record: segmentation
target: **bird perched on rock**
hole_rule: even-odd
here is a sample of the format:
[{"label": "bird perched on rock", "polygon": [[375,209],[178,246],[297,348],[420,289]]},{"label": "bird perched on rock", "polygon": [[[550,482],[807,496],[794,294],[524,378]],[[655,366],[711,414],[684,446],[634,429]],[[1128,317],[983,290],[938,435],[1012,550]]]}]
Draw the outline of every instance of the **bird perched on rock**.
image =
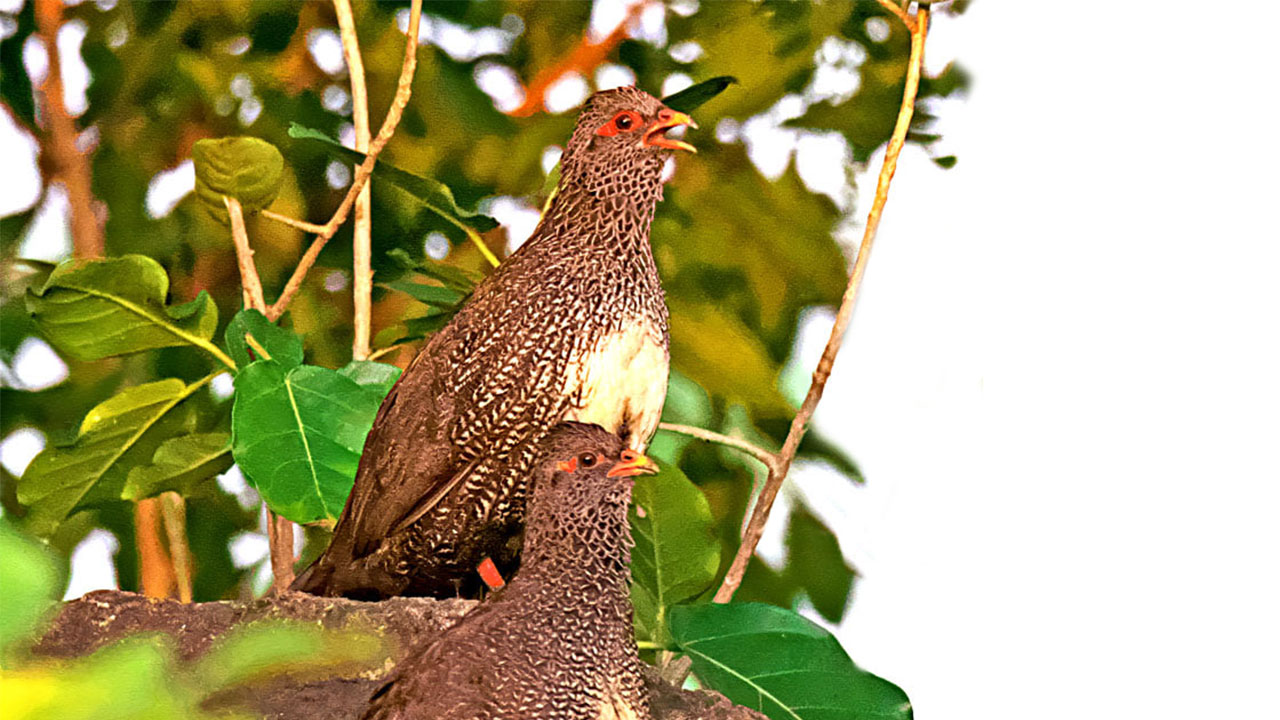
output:
[{"label": "bird perched on rock", "polygon": [[656,429],[664,400],[669,366],[667,309],[649,242],[649,227],[662,190],[661,173],[671,150],[695,148],[665,133],[681,126],[696,127],[692,119],[633,86],[596,93],[587,101],[561,159],[561,179],[553,200],[531,238],[477,287],[471,299],[414,359],[383,402],[368,437],[352,491],[328,549],[295,583],[293,588],[322,595],[374,598],[402,595],[455,596],[478,587],[476,568],[489,557],[507,574],[518,562],[526,487],[537,441],[560,420],[590,421],[622,436],[630,447],[641,452]]},{"label": "bird perched on rock", "polygon": [[533,477],[523,561],[513,580],[453,627],[401,661],[390,681],[374,694],[364,720],[535,718],[542,720],[646,719],[651,716],[634,639],[628,587],[631,538],[627,515],[634,475],[657,471],[650,459],[626,447],[619,437],[596,425],[568,423],[556,427],[539,443],[540,455]]}]

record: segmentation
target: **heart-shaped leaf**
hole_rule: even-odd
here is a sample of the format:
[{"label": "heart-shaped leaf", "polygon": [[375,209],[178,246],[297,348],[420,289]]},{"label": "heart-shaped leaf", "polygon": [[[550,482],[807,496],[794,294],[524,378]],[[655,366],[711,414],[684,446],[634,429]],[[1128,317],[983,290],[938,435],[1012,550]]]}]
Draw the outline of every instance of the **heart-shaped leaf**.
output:
[{"label": "heart-shaped leaf", "polygon": [[248,137],[225,137],[197,141],[192,149],[195,177],[195,191],[204,206],[224,224],[230,222],[222,196],[231,197],[239,201],[247,214],[268,207],[278,194],[282,183],[284,164],[282,155],[274,145],[258,138]]},{"label": "heart-shaped leaf", "polygon": [[338,517],[350,492],[365,440],[382,399],[378,391],[366,388],[336,370],[306,365],[289,369],[274,361],[259,360],[241,369],[235,378],[235,398],[232,413],[233,456],[247,478],[254,484],[272,510],[295,522],[305,523]]},{"label": "heart-shaped leaf", "polygon": [[639,638],[661,643],[667,640],[667,613],[672,606],[695,597],[709,588],[716,576],[720,559],[720,546],[714,535],[711,511],[705,496],[673,463],[665,463],[660,474],[638,478],[633,493],[633,503],[630,516],[633,537],[631,594],[635,611],[635,627]]},{"label": "heart-shaped leaf", "polygon": [[303,341],[294,333],[271,322],[259,310],[243,309],[234,316],[228,325],[224,335],[229,353],[240,368],[260,358],[247,340],[245,335],[251,335],[254,341],[267,351],[268,357],[288,369],[302,364],[304,357]]},{"label": "heart-shaped leaf", "polygon": [[663,104],[673,110],[681,112],[690,112],[701,106],[721,93],[731,85],[739,81],[733,76],[718,76],[701,82],[666,97],[662,99]]},{"label": "heart-shaped leaf", "polygon": [[[478,232],[485,232],[498,226],[498,222],[492,217],[463,209],[458,205],[450,188],[437,180],[405,171],[379,159],[374,165],[373,176],[384,180],[408,192],[429,209],[456,224],[465,225]],[[336,159],[358,165],[364,161],[365,154],[345,147],[322,132],[292,123],[289,130],[290,138],[320,141],[328,154]]]},{"label": "heart-shaped leaf", "polygon": [[126,500],[138,500],[155,496],[167,491],[175,491],[187,498],[199,491],[200,487],[214,476],[228,469],[233,463],[230,451],[230,434],[223,432],[186,434],[167,440],[158,447],[150,465],[134,467],[130,470],[122,495]]},{"label": "heart-shaped leaf", "polygon": [[911,720],[913,711],[906,695],[898,686],[856,667],[832,634],[790,610],[758,603],[733,603],[674,607],[671,612],[671,633],[678,647],[691,658],[693,670],[702,681],[735,702],[760,711],[776,720]]},{"label": "heart-shaped leaf", "polygon": [[66,447],[46,447],[30,464],[19,481],[17,489],[19,501],[28,507],[27,527],[31,532],[43,535],[52,533],[61,521],[74,511],[122,499],[129,474],[133,468],[151,464],[161,443],[173,437],[195,431],[196,417],[186,400],[213,379],[211,375],[189,385],[177,379],[168,379],[128,388],[93,408],[84,419],[74,442]]},{"label": "heart-shaped leaf", "polygon": [[58,266],[39,289],[27,290],[27,306],[44,335],[63,353],[80,360],[92,360],[157,348],[187,345],[198,346],[227,363],[231,361],[210,340],[216,330],[218,320],[217,309],[208,294],[202,291],[193,301],[177,306],[165,306],[165,299],[169,291],[168,276],[156,260],[140,255],[126,255],[122,257],[91,261],[68,261]]}]

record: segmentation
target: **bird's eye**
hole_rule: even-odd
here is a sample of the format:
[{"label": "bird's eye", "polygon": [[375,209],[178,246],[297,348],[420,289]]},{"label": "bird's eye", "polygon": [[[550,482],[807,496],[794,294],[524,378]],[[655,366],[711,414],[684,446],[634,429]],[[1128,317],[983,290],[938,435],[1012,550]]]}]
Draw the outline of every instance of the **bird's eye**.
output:
[{"label": "bird's eye", "polygon": [[584,468],[590,468],[597,464],[597,456],[592,453],[584,453],[578,456],[579,465]]},{"label": "bird's eye", "polygon": [[633,111],[622,111],[617,114],[609,121],[600,127],[596,132],[597,135],[609,137],[615,136],[620,133],[630,132],[637,128],[641,122],[641,118],[639,114]]}]

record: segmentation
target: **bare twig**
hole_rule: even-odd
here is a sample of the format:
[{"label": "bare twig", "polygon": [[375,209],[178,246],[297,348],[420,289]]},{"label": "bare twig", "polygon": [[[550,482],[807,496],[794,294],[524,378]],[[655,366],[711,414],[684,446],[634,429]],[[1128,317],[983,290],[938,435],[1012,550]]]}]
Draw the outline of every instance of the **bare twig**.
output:
[{"label": "bare twig", "polygon": [[373,361],[407,346],[407,343],[399,343],[371,352],[367,359]]},{"label": "bare twig", "polygon": [[77,125],[69,115],[64,102],[64,92],[57,38],[62,22],[63,0],[38,0],[35,5],[37,33],[46,48],[48,63],[46,78],[41,87],[40,97],[44,120],[48,133],[48,142],[42,144],[52,161],[53,173],[66,187],[69,205],[74,255],[80,258],[101,257],[104,253],[104,237],[95,212],[91,171],[88,157],[77,148]]},{"label": "bare twig", "polygon": [[916,30],[916,21],[907,12],[903,7],[906,3],[900,5],[892,0],[878,0],[880,5],[890,12],[902,22],[910,32],[914,33]]},{"label": "bare twig", "polygon": [[[372,280],[371,257],[371,186],[367,184],[360,192],[356,202],[353,238],[353,276],[354,332],[352,353],[355,360],[366,360],[370,353]],[[333,0],[341,35],[343,51],[350,78],[352,94],[356,150],[367,154],[370,141],[368,102],[364,68],[353,15],[349,0]]]},{"label": "bare twig", "polygon": [[364,162],[357,166],[347,193],[332,217],[313,241],[289,279],[279,298],[266,312],[267,317],[273,321],[281,315],[299,289],[308,272],[326,243],[346,219],[356,199],[370,177],[378,156],[392,137],[412,94],[412,82],[416,66],[417,41],[421,15],[421,0],[412,0],[408,26],[405,53],[395,96],[377,136],[371,141]]},{"label": "bare twig", "polygon": [[266,306],[261,282],[253,258],[254,252],[250,246],[241,205],[237,199],[223,195],[224,205],[228,211],[239,271],[241,276],[243,299],[245,307],[262,311]]},{"label": "bare twig", "polygon": [[902,102],[895,127],[887,147],[876,190],[850,280],[836,315],[836,320],[806,396],[790,427],[787,437],[777,457],[777,466],[771,469],[754,507],[740,546],[722,584],[713,600],[718,603],[729,602],[740,585],[747,566],[763,533],[773,503],[795,457],[808,425],[822,396],[854,308],[891,183],[912,117],[920,78],[924,45],[928,27],[929,9],[927,4],[920,4],[914,21],[910,26],[912,39]]},{"label": "bare twig", "polygon": [[730,436],[697,427],[664,422],[659,424],[659,430],[683,434],[705,441],[723,445],[740,450],[754,457],[765,465],[766,469],[772,470],[778,465],[778,458],[776,454],[759,447],[743,439]]},{"label": "bare twig", "polygon": [[168,539],[169,551],[177,588],[179,600],[184,603],[191,603],[193,599],[192,570],[191,555],[186,530],[186,508],[184,499],[177,492],[165,492],[159,498],[164,528]]},{"label": "bare twig", "polygon": [[266,218],[303,231],[315,234],[323,232],[326,226],[317,224],[295,219],[291,217],[265,209],[259,211],[260,215]]}]

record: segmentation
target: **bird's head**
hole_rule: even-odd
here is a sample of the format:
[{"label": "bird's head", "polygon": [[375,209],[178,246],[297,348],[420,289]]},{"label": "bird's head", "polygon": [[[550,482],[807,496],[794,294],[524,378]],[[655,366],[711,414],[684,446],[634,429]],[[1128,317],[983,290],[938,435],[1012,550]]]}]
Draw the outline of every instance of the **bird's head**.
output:
[{"label": "bird's head", "polygon": [[662,165],[672,150],[697,151],[691,144],[677,138],[668,137],[668,133],[679,128],[698,126],[687,114],[667,108],[660,100],[632,86],[597,92],[587,100],[562,158],[562,176],[580,183],[595,192],[606,187],[626,192],[638,182],[656,183],[661,174]]},{"label": "bird's head", "polygon": [[597,425],[578,423],[563,423],[554,428],[542,442],[542,461],[531,492],[530,513],[578,514],[596,516],[609,509],[625,511],[630,499],[630,491],[636,475],[657,473],[657,465],[645,455],[627,448],[622,439]]}]

